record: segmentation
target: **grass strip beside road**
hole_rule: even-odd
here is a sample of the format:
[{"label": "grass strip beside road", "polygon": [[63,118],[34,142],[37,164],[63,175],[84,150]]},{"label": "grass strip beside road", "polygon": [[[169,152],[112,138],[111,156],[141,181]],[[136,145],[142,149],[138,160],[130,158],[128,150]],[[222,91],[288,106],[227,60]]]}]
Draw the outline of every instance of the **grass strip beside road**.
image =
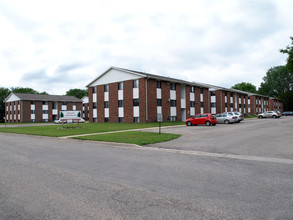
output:
[{"label": "grass strip beside road", "polygon": [[73,137],[73,139],[89,140],[94,141],[101,141],[110,142],[125,143],[134,144],[142,146],[143,145],[156,143],[163,142],[175,139],[181,136],[177,134],[161,133],[162,134],[150,132],[132,131],[125,131],[127,132],[112,133],[104,134],[92,135],[77,137]]},{"label": "grass strip beside road", "polygon": [[[97,133],[116,131],[134,129],[147,128],[154,127],[158,127],[158,123],[154,122],[149,123],[88,123],[80,124],[78,129],[76,124],[70,125],[65,125],[63,130],[62,125],[48,125],[40,126],[18,127],[1,127],[0,132],[13,133],[20,134],[37,135],[41,136],[58,137],[62,137],[67,136],[84,134]],[[162,122],[160,126],[168,126],[183,125],[183,122]],[[74,126],[75,128],[69,128]]]}]

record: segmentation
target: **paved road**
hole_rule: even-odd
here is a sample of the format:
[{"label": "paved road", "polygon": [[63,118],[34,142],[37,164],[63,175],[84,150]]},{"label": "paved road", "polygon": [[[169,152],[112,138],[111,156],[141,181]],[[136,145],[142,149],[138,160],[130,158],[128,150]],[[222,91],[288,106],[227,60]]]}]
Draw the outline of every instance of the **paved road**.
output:
[{"label": "paved road", "polygon": [[[163,129],[162,132],[183,134],[180,138],[172,141],[172,145],[167,142],[148,146],[155,146],[153,147],[168,148],[182,150],[198,151],[227,154],[246,155],[265,157],[271,157],[293,159],[293,117],[282,117],[278,119],[254,119],[246,120],[242,122],[228,125],[223,124],[219,124],[216,126],[197,126]],[[152,131],[156,131],[159,129],[154,129]]]},{"label": "paved road", "polygon": [[[204,150],[199,148],[189,148],[190,144],[184,144],[183,139],[166,143],[173,150],[164,150],[161,144],[140,148],[129,146],[82,141],[0,133],[0,219],[293,219],[293,166],[289,164],[259,161],[215,157],[181,153],[175,152],[184,145],[186,150]],[[218,125],[214,127],[200,127],[182,128],[185,134],[185,129],[192,129],[201,137],[206,136],[205,131],[220,130]],[[246,126],[250,123],[260,131],[264,123],[271,126],[277,121],[261,121],[258,129],[256,121],[233,126],[235,133],[242,126]],[[280,153],[269,153],[270,156],[284,158],[288,149],[280,148]],[[263,148],[263,142],[258,139],[251,147],[253,151],[259,152],[253,148]],[[283,124],[276,124],[274,130],[282,136]],[[264,138],[271,147],[268,150],[273,148],[271,139]],[[291,125],[283,120],[289,129]],[[229,139],[225,138],[226,144],[229,145]],[[224,147],[220,152],[226,152]],[[245,153],[244,149],[238,152]],[[220,146],[226,146],[223,142]],[[237,145],[240,149],[242,144]]]}]

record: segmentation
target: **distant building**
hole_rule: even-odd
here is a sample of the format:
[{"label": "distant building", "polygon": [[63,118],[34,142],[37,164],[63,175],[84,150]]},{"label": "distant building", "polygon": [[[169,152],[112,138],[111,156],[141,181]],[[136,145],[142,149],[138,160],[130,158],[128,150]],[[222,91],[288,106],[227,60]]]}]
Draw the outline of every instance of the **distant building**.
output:
[{"label": "distant building", "polygon": [[51,122],[60,118],[60,111],[69,110],[77,110],[82,111],[82,101],[77,98],[72,96],[50,95],[29,94],[19,93],[12,93],[5,99],[5,118],[6,122],[13,122],[17,123],[30,122]]}]

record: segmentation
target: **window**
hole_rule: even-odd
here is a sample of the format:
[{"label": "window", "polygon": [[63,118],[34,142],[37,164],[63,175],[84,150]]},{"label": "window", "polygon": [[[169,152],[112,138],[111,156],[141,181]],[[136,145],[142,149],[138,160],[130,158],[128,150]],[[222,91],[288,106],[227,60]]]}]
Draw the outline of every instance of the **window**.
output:
[{"label": "window", "polygon": [[35,110],[31,110],[31,114],[35,114]]},{"label": "window", "polygon": [[201,107],[204,107],[204,103],[202,101],[201,103]]},{"label": "window", "polygon": [[177,121],[177,117],[175,116],[170,116],[170,121]]},{"label": "window", "polygon": [[97,122],[97,118],[93,118],[93,122]]},{"label": "window", "polygon": [[97,109],[97,103],[95,101],[93,104],[93,109]]},{"label": "window", "polygon": [[190,101],[190,107],[195,107],[195,101]]},{"label": "window", "polygon": [[94,93],[96,93],[96,87],[92,87],[93,94]]},{"label": "window", "polygon": [[109,117],[105,117],[104,120],[104,122],[109,122]]},{"label": "window", "polygon": [[109,108],[109,101],[105,101],[104,104],[104,108]]},{"label": "window", "polygon": [[48,105],[48,101],[43,101],[42,104],[44,105]]},{"label": "window", "polygon": [[239,104],[239,108],[243,107],[242,106],[242,104]]},{"label": "window", "polygon": [[48,110],[43,110],[43,112],[42,110],[43,114],[48,114]]},{"label": "window", "polygon": [[119,82],[121,83],[118,83],[118,90],[123,90],[123,82]]},{"label": "window", "polygon": [[71,103],[74,105],[72,106],[76,106],[76,102]]},{"label": "window", "polygon": [[161,88],[161,81],[157,81],[157,88]]},{"label": "window", "polygon": [[233,103],[230,103],[230,107],[233,108]]},{"label": "window", "polygon": [[225,96],[227,96],[227,92],[225,92]]},{"label": "window", "polygon": [[66,102],[62,102],[62,105],[67,105],[67,103]]},{"label": "window", "polygon": [[211,103],[211,107],[213,108],[216,107],[216,103]]},{"label": "window", "polygon": [[118,120],[119,123],[123,123],[124,122],[124,118],[123,117],[119,117]]},{"label": "window", "polygon": [[172,107],[176,107],[176,100],[171,100],[170,103],[171,108]]},{"label": "window", "polygon": [[211,91],[210,94],[211,92],[211,96],[215,96],[215,91]]},{"label": "window", "polygon": [[200,88],[200,94],[203,94],[203,88]]},{"label": "window", "polygon": [[34,104],[34,101],[31,101],[31,104]]},{"label": "window", "polygon": [[172,90],[176,91],[176,84],[174,83],[170,83],[170,90]]},{"label": "window", "polygon": [[138,81],[139,80],[133,80],[133,88],[138,88],[139,85],[137,84],[139,84]]},{"label": "window", "polygon": [[109,90],[109,85],[104,85],[104,92],[108,92]]},{"label": "window", "polygon": [[139,117],[134,117],[133,120],[134,123],[139,123],[140,122]]},{"label": "window", "polygon": [[194,87],[192,85],[190,88],[190,92],[193,93],[194,93]]},{"label": "window", "polygon": [[232,92],[230,92],[230,97],[233,97],[234,93]]},{"label": "window", "polygon": [[133,106],[139,106],[139,99],[133,99]]},{"label": "window", "polygon": [[157,99],[157,106],[162,106],[162,99]]},{"label": "window", "polygon": [[118,100],[118,107],[123,107],[123,100]]},{"label": "window", "polygon": [[225,103],[225,108],[227,108],[227,103]]}]

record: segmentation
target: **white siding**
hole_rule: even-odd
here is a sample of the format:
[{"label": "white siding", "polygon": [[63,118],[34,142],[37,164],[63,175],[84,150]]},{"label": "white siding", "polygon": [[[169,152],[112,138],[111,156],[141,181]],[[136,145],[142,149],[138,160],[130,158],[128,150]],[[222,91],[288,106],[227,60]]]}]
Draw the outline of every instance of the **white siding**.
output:
[{"label": "white siding", "polygon": [[127,72],[114,69],[111,69],[105,74],[101,76],[101,77],[91,84],[91,86],[101,85],[106,84],[108,84],[116,82],[120,82],[124,81],[137,79],[142,78],[144,77],[138,74],[129,73]]},{"label": "white siding", "polygon": [[42,110],[48,110],[48,105],[42,105]]},{"label": "white siding", "polygon": [[157,88],[157,99],[161,99],[161,88]]},{"label": "white siding", "polygon": [[62,109],[60,110],[65,111],[67,110],[67,106],[66,105],[62,105]]},{"label": "white siding", "polygon": [[181,99],[181,108],[186,108],[186,99]]},{"label": "white siding", "polygon": [[109,92],[104,92],[104,101],[109,101]]},{"label": "white siding", "polygon": [[48,119],[48,114],[43,114],[42,117],[42,119]]},{"label": "white siding", "polygon": [[109,108],[105,108],[104,111],[104,117],[109,117]]},{"label": "white siding", "polygon": [[159,106],[157,108],[157,114],[162,114],[162,108],[163,107]]},{"label": "white siding", "polygon": [[35,110],[35,105],[33,104],[31,104],[31,110]]},{"label": "white siding", "polygon": [[200,94],[200,102],[203,102],[203,94]]},{"label": "white siding", "polygon": [[190,101],[195,101],[195,97],[194,93],[190,93]]},{"label": "white siding", "polygon": [[73,105],[73,109],[75,112],[76,108],[76,105]]},{"label": "white siding", "polygon": [[[139,89],[137,88],[133,88],[133,98],[135,99],[139,98]],[[136,117],[136,116],[135,115],[135,117]]]},{"label": "white siding", "polygon": [[123,90],[118,90],[118,100],[123,100]]},{"label": "white siding", "polygon": [[172,90],[170,90],[170,99],[172,100],[176,100],[176,91]]},{"label": "white siding", "polygon": [[97,102],[97,94],[95,92],[93,95],[93,102]]},{"label": "white siding", "polygon": [[170,116],[177,116],[176,107],[170,107]]},{"label": "white siding", "polygon": [[139,106],[134,106],[133,109],[133,117],[139,117]]},{"label": "white siding", "polygon": [[195,115],[195,107],[191,107],[190,110],[190,115]]},{"label": "white siding", "polygon": [[217,102],[216,101],[216,97],[215,96],[211,96],[211,103]]},{"label": "white siding", "polygon": [[119,107],[118,110],[118,117],[124,117],[124,108],[123,107]]},{"label": "white siding", "polygon": [[93,118],[97,118],[97,109],[93,109]]},{"label": "white siding", "polygon": [[35,114],[31,114],[31,119],[34,120],[35,118]]},{"label": "white siding", "polygon": [[52,112],[53,115],[57,115],[58,114],[58,110],[57,109],[53,109]]}]

